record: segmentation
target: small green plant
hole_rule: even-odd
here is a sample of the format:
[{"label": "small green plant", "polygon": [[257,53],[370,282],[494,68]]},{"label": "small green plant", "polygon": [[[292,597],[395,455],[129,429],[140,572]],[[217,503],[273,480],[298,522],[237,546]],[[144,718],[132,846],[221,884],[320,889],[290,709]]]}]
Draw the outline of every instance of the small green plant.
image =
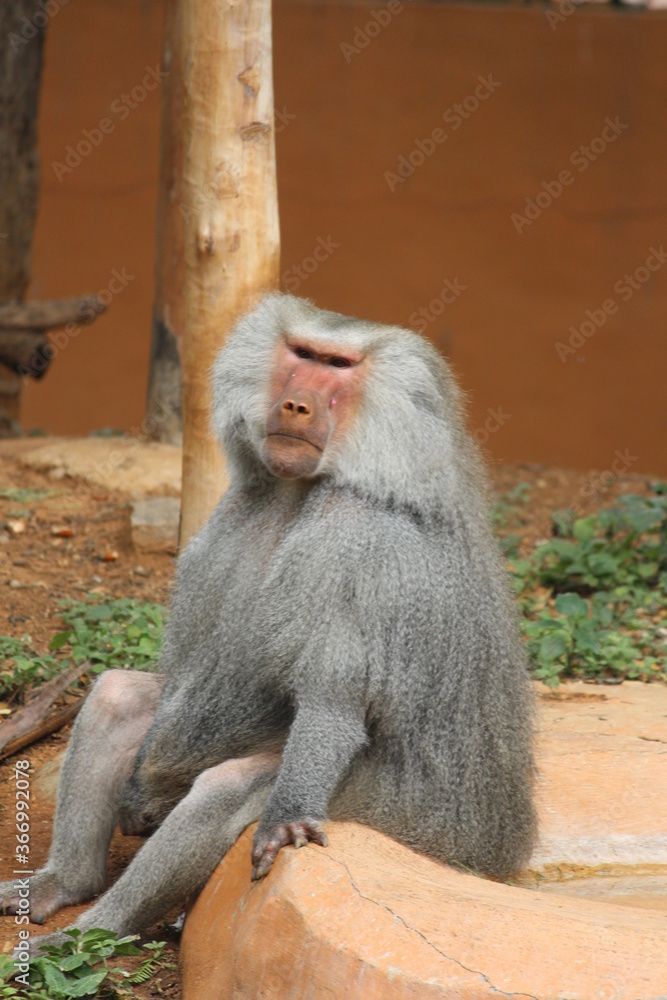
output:
[{"label": "small green plant", "polygon": [[517,484],[513,489],[501,495],[491,509],[491,522],[497,530],[521,525],[525,523],[525,519],[521,515],[519,508],[526,505],[530,499],[533,488],[532,484],[522,481]]},{"label": "small green plant", "polygon": [[[28,985],[11,982],[16,970],[13,959],[7,955],[0,956],[0,1000],[11,1000],[15,997],[23,997],[27,1000],[68,1000],[72,998],[96,997],[113,1000],[132,997],[131,985],[147,982],[155,973],[162,960],[165,941],[149,942],[140,947],[135,944],[137,937],[133,935],[120,938],[114,933],[103,929],[93,929],[85,932],[75,928],[63,932],[68,939],[61,945],[47,947],[29,962]],[[139,968],[132,973],[116,966],[110,968],[109,959],[125,956],[137,956],[148,953]]]},{"label": "small green plant", "polygon": [[[534,619],[523,619],[522,625],[530,658],[535,663],[534,676],[550,686],[556,686],[563,675],[576,675],[591,678],[603,677],[652,678],[660,676],[667,681],[667,647],[652,628],[635,616],[632,621],[624,620],[623,613],[614,615],[614,608],[599,594],[588,602],[575,592],[557,595],[554,610],[541,610]],[[631,632],[627,625],[639,626]]]},{"label": "small green plant", "polygon": [[90,661],[94,674],[113,667],[129,667],[140,670],[154,668],[160,651],[164,622],[164,610],[162,606],[124,598],[105,603],[70,600],[63,602],[62,619],[68,627],[52,638],[49,647],[52,652],[69,646],[71,658],[75,663]]},{"label": "small green plant", "polygon": [[146,942],[142,947],[152,953],[141,963],[137,970],[127,976],[127,983],[134,985],[142,984],[148,982],[155,974],[160,966],[166,968],[172,965],[167,965],[162,961],[163,953],[166,945],[165,941]]},{"label": "small green plant", "polygon": [[57,491],[16,487],[5,487],[0,490],[0,498],[24,504],[30,504],[57,495]]},{"label": "small green plant", "polygon": [[61,617],[66,627],[53,637],[49,645],[49,653],[41,654],[36,651],[28,635],[20,639],[0,635],[0,700],[19,701],[30,688],[51,678],[73,664],[90,662],[93,675],[110,668],[154,669],[161,647],[165,612],[161,606],[125,598],[105,602],[95,600],[62,602]]},{"label": "small green plant", "polygon": [[29,635],[25,635],[20,639],[0,634],[0,700],[18,700],[30,689],[36,685],[50,679],[62,670],[61,662],[55,657],[49,654],[40,655],[33,649]]},{"label": "small green plant", "polygon": [[531,561],[530,571],[536,583],[550,587],[556,592],[575,590],[584,593],[602,590],[610,591],[619,586],[658,586],[667,591],[667,496],[661,495],[647,498],[626,494],[612,506],[585,518],[569,519],[566,512],[559,512],[553,517],[557,536],[536,550]]},{"label": "small green plant", "polygon": [[667,499],[662,483],[654,486],[654,496],[622,495],[613,505],[584,518],[576,518],[571,511],[560,511],[552,515],[555,537],[538,548],[529,560],[513,559],[511,570],[525,620],[522,625],[531,658],[536,665],[535,676],[554,686],[563,675],[612,678],[667,679]]}]

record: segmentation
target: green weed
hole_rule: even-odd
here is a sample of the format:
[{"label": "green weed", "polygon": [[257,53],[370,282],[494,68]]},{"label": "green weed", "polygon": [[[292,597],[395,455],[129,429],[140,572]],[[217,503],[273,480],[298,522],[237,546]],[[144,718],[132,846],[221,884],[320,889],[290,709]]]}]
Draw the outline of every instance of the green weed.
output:
[{"label": "green weed", "polygon": [[[29,962],[28,983],[11,981],[17,970],[10,955],[0,955],[0,1000],[23,997],[27,1000],[68,1000],[72,998],[96,997],[112,1000],[133,997],[131,985],[147,982],[155,973],[160,965],[168,967],[162,960],[166,942],[149,942],[140,947],[135,944],[137,937],[133,935],[120,938],[114,933],[103,929],[93,929],[85,932],[75,928],[64,931],[68,938],[62,945],[47,947]],[[146,957],[137,970],[131,973],[117,966],[109,967],[109,959],[125,956],[137,956],[146,953]]]}]

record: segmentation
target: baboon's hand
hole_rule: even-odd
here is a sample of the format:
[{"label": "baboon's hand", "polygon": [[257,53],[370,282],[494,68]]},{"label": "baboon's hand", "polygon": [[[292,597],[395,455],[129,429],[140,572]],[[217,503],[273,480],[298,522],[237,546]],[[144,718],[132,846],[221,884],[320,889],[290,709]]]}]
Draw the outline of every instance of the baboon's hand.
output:
[{"label": "baboon's hand", "polygon": [[328,845],[328,839],[321,828],[319,821],[309,818],[299,820],[284,824],[277,824],[264,831],[260,826],[253,840],[252,854],[253,868],[251,879],[258,880],[269,872],[278,853],[281,848],[291,844],[297,848],[303,847],[310,841],[324,847]]}]

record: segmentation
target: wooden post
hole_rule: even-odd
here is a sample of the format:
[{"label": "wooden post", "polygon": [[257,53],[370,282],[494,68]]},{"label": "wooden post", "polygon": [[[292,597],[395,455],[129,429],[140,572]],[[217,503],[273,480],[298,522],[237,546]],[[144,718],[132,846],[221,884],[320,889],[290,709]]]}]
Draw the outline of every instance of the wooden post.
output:
[{"label": "wooden post", "polygon": [[181,80],[179,64],[180,32],[180,0],[166,0],[162,67],[166,74],[161,87],[161,111],[160,160],[156,231],[155,289],[147,402],[148,423],[153,429],[150,435],[155,440],[177,444],[182,441],[182,384],[180,356],[184,325],[184,209],[182,189],[183,151]]},{"label": "wooden post", "polygon": [[225,487],[223,461],[210,429],[210,372],[212,363],[237,318],[254,305],[260,292],[277,287],[279,272],[279,233],[274,143],[271,26],[271,0],[181,0],[181,62],[184,121],[185,313],[183,352],[183,468],[181,546],[204,524]]}]

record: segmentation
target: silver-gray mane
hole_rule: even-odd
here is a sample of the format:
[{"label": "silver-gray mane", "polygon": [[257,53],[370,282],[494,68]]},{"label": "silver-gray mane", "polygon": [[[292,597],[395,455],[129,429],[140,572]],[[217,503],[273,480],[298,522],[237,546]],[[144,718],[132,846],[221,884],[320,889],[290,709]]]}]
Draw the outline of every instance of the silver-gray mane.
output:
[{"label": "silver-gray mane", "polygon": [[362,351],[372,359],[359,416],[340,447],[328,447],[317,473],[330,478],[335,485],[353,487],[365,495],[423,510],[450,506],[463,483],[483,489],[484,480],[474,444],[465,431],[461,394],[445,362],[425,339],[414,332],[317,309],[311,302],[275,292],[264,296],[254,310],[239,321],[213,368],[213,427],[226,453],[232,478],[251,479],[268,475],[259,458],[269,404],[267,376],[278,340],[285,335],[302,336],[313,340],[330,341]]}]

